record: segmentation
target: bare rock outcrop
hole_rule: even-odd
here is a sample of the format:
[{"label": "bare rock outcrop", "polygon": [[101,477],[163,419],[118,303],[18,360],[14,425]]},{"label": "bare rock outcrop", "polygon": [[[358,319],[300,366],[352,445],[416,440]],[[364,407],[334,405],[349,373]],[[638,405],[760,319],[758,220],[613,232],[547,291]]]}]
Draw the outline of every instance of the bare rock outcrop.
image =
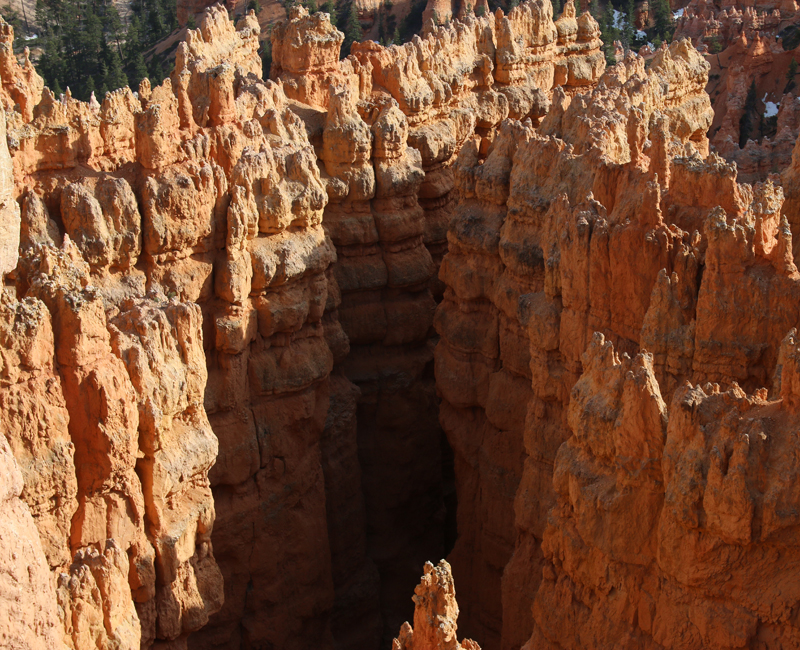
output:
[{"label": "bare rock outcrop", "polygon": [[[0,51],[6,131],[0,150],[0,419],[5,439],[0,440],[0,518],[19,538],[0,537],[0,569],[15,582],[6,617],[25,616],[25,625],[0,627],[1,639],[35,648],[371,648],[390,641],[410,613],[407,598],[426,558],[444,555],[447,535],[458,534],[448,562],[426,566],[415,596],[414,626],[403,626],[394,648],[478,648],[474,641],[457,641],[454,573],[459,581],[461,629],[487,648],[736,647],[793,640],[796,583],[794,427],[798,393],[796,328],[800,319],[800,277],[793,257],[798,159],[778,178],[745,185],[735,165],[710,150],[709,62],[686,40],[678,40],[646,60],[630,53],[606,70],[596,21],[568,0],[557,18],[548,0],[532,0],[505,13],[467,12],[400,47],[360,43],[340,62],[341,35],[324,15],[296,6],[274,31],[272,81],[263,80],[255,14],[232,24],[222,6],[212,7],[179,48],[170,78],[107,94],[101,104],[52,95],[28,64]],[[777,59],[760,37],[747,52],[757,68]],[[788,106],[781,115],[788,139],[797,120]],[[446,495],[450,453],[457,495]],[[458,501],[455,527],[444,504]]]},{"label": "bare rock outcrop", "polygon": [[[757,639],[769,646],[798,633],[787,613],[796,596],[793,592],[797,548],[791,541],[795,520],[779,505],[795,497],[787,477],[795,473],[793,455],[786,450],[795,447],[793,388],[780,384],[777,400],[768,400],[766,388],[749,396],[735,384],[725,392],[716,383],[696,387],[686,383],[674,392],[669,409],[662,398],[649,353],[640,354],[634,359],[616,354],[611,343],[597,333],[586,352],[583,377],[574,385],[568,419],[573,435],[559,450],[553,475],[557,501],[549,516],[543,547],[545,558],[544,577],[533,608],[537,624],[529,647],[591,647],[612,641],[626,647],[743,647]],[[796,353],[796,341],[787,338],[780,351],[788,357]],[[607,596],[613,588],[620,596],[616,607]],[[580,640],[571,640],[574,627],[581,628]],[[777,552],[786,562],[771,561]],[[795,368],[784,364],[791,378]]]},{"label": "bare rock outcrop", "polygon": [[[349,341],[349,350],[334,351],[336,364],[361,391],[357,421],[359,453],[366,508],[367,550],[380,572],[384,643],[389,641],[405,617],[405,595],[413,586],[424,558],[443,554],[441,435],[433,380],[433,313],[444,287],[435,276],[447,247],[446,229],[453,209],[453,164],[463,143],[477,133],[486,148],[495,139],[500,122],[509,116],[539,121],[547,111],[554,84],[564,84],[571,95],[579,87],[590,88],[605,67],[596,24],[587,13],[578,20],[566,9],[575,27],[559,39],[549,3],[525,3],[508,14],[465,15],[463,21],[429,30],[408,44],[386,48],[371,42],[353,44],[351,57],[337,61],[342,38],[323,13],[310,16],[301,6],[291,9],[288,21],[273,30],[271,78],[281,81],[316,148],[328,199],[322,223],[338,252],[331,271],[337,287],[337,301],[328,307],[327,323],[337,321]],[[399,529],[387,512],[406,523]]]},{"label": "bare rock outcrop", "polygon": [[455,595],[454,583],[450,565],[444,559],[436,566],[426,561],[420,584],[416,587],[413,599],[415,606],[413,627],[406,622],[402,626],[399,636],[393,642],[393,650],[480,650],[477,644],[467,639],[459,642],[456,635],[459,611]]},{"label": "bare rock outcrop", "polygon": [[[708,592],[686,574],[728,556],[702,555],[717,544],[712,535],[695,556],[659,542],[667,498],[677,498],[688,478],[666,498],[666,455],[683,454],[687,445],[669,442],[685,381],[733,386],[730,399],[742,399],[742,410],[722,405],[721,389],[706,389],[701,399],[720,400],[720,410],[731,409],[731,432],[751,426],[744,412],[756,404],[782,356],[781,341],[800,316],[791,306],[798,288],[788,220],[782,216],[783,190],[769,182],[753,186],[737,183],[736,168],[708,150],[707,130],[713,117],[705,88],[709,66],[686,40],[659,51],[648,68],[634,55],[608,69],[592,93],[572,98],[556,90],[553,108],[538,128],[507,121],[484,157],[477,138],[463,148],[456,166],[458,201],[440,274],[447,287],[435,320],[441,339],[436,352],[436,385],[442,397],[440,418],[456,455],[460,537],[450,558],[459,579],[463,627],[482,644],[497,647],[662,647],[727,647],[753,642],[763,624],[777,636],[793,634],[790,624],[747,609],[734,593]],[[738,556],[762,557],[748,537]],[[687,530],[670,525],[669,538],[686,540]],[[719,526],[729,526],[739,515],[719,515]],[[662,575],[651,565],[663,562],[673,567]],[[718,491],[707,498],[729,504]]]},{"label": "bare rock outcrop", "polygon": [[[319,440],[326,420],[332,359],[321,320],[327,300],[327,268],[336,254],[320,225],[326,198],[313,151],[300,120],[289,110],[281,86],[261,80],[257,23],[251,14],[234,27],[223,8],[215,7],[180,46],[173,76],[153,88],[146,79],[135,94],[126,88],[106,95],[101,106],[45,92],[27,117],[19,105],[9,120],[10,153],[3,138],[1,224],[7,232],[2,270],[11,284],[2,297],[3,378],[0,382],[4,433],[24,481],[12,494],[21,497],[39,533],[34,541],[52,575],[43,596],[59,615],[57,633],[33,619],[44,644],[54,633],[73,649],[236,645],[244,623],[254,643],[320,642],[329,637],[329,613],[333,599]],[[189,641],[191,633],[205,627],[202,637]]]},{"label": "bare rock outcrop", "polygon": [[56,595],[48,564],[35,523],[26,503],[19,497],[25,486],[23,476],[5,437],[0,437],[0,575],[3,585],[3,597],[0,601],[0,643],[7,647],[31,648],[36,650],[55,649],[60,650],[68,647],[63,643],[64,632],[58,616]]}]

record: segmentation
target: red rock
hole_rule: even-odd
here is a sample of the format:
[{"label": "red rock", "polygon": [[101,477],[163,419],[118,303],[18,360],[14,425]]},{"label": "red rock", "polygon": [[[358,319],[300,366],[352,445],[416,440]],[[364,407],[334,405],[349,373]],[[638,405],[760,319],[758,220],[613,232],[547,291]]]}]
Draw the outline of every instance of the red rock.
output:
[{"label": "red rock", "polygon": [[413,629],[407,622],[403,624],[399,637],[393,641],[393,650],[479,650],[479,646],[468,638],[459,643],[456,636],[459,611],[455,596],[455,588],[450,566],[445,560],[441,560],[435,568],[429,561],[424,564],[424,573],[413,598],[415,605]]}]

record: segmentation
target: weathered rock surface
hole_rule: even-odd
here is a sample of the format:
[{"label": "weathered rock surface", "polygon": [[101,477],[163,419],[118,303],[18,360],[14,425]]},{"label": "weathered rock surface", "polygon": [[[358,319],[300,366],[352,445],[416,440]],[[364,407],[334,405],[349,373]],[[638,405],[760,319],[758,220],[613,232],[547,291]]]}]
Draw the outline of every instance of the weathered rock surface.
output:
[{"label": "weathered rock surface", "polygon": [[61,649],[66,647],[63,640],[64,631],[58,618],[56,594],[46,557],[32,516],[25,502],[20,497],[24,484],[23,475],[5,438],[0,436],[0,583],[3,589],[0,604],[0,643],[7,648]]},{"label": "weathered rock surface", "polygon": [[[736,162],[740,180],[747,182],[763,181],[771,174],[779,173],[789,165],[794,144],[800,132],[800,105],[796,101],[797,89],[795,80],[790,72],[791,61],[800,59],[800,54],[795,41],[800,17],[797,2],[729,2],[715,3],[708,0],[693,0],[676,14],[675,39],[689,38],[703,52],[711,67],[707,90],[712,99],[715,115],[709,136],[716,151],[730,162]],[[755,97],[748,97],[755,90]]]},{"label": "weathered rock surface", "polygon": [[[4,500],[21,498],[39,533],[26,539],[52,573],[31,607],[31,626],[46,645],[53,634],[72,648],[236,647],[245,624],[253,641],[285,647],[290,637],[302,647],[325,638],[333,598],[319,442],[328,409],[327,376],[333,365],[321,322],[327,295],[326,270],[336,253],[319,225],[326,199],[307,134],[277,85],[261,81],[257,23],[251,14],[234,27],[223,8],[210,8],[201,26],[179,46],[176,71],[158,88],[142,83],[136,96],[127,88],[107,95],[101,107],[45,92],[28,117],[18,109],[9,120],[10,156],[3,138],[1,224],[9,232],[2,270],[17,290],[4,293],[1,307],[3,432],[24,480]],[[43,615],[58,611],[57,632]],[[203,636],[189,640],[191,633],[205,626]]]},{"label": "weathered rock surface", "polygon": [[573,9],[566,9],[567,31],[559,38],[549,3],[523,4],[506,16],[501,12],[435,29],[405,45],[385,48],[370,42],[353,45],[351,56],[339,63],[338,54],[343,37],[321,13],[310,17],[301,7],[292,9],[287,22],[273,30],[271,78],[282,81],[286,94],[295,101],[317,151],[328,200],[322,224],[337,249],[338,258],[332,268],[338,295],[326,318],[338,320],[351,346],[337,361],[345,376],[361,388],[357,422],[359,455],[366,508],[367,551],[379,569],[384,643],[388,644],[408,612],[406,594],[413,588],[425,559],[444,553],[445,519],[442,486],[441,432],[433,380],[433,312],[444,288],[435,276],[447,247],[446,230],[453,207],[453,164],[463,143],[477,132],[487,148],[506,116],[538,120],[546,113],[553,84],[566,84],[570,93],[580,86],[591,87],[604,68],[597,25],[587,14],[582,17],[580,33]]},{"label": "weathered rock surface", "polygon": [[415,605],[414,618],[414,627],[405,622],[401,629],[399,637],[393,641],[392,650],[480,650],[478,645],[467,638],[459,643],[456,635],[459,610],[455,595],[455,590],[451,567],[445,560],[441,560],[435,568],[429,561],[424,564],[424,573],[413,597]]},{"label": "weathered rock surface", "polygon": [[[465,145],[456,164],[457,207],[448,232],[449,248],[439,273],[447,288],[434,320],[442,338],[436,350],[436,385],[442,397],[441,420],[456,454],[456,484],[459,490],[459,538],[451,559],[460,587],[463,628],[484,646],[509,648],[682,647],[745,647],[794,637],[793,622],[770,614],[785,607],[779,587],[757,605],[738,594],[765,592],[755,567],[784,541],[767,541],[756,518],[771,507],[760,503],[784,471],[764,453],[745,451],[757,408],[776,413],[787,407],[767,399],[766,387],[788,353],[780,343],[800,317],[794,308],[799,278],[792,255],[790,225],[781,212],[784,191],[770,181],[753,186],[737,183],[736,168],[708,151],[707,131],[714,117],[705,89],[709,66],[686,40],[659,50],[648,67],[632,54],[606,72],[592,93],[572,97],[556,90],[552,108],[539,127],[506,121],[485,156],[477,139]],[[791,446],[791,426],[778,423],[768,434]],[[794,525],[769,514],[777,530]],[[748,494],[728,492],[738,480]]]},{"label": "weathered rock surface", "polygon": [[[734,166],[710,150],[709,64],[686,39],[658,50],[648,63],[633,54],[606,70],[596,22],[569,1],[555,21],[548,0],[533,0],[510,11],[475,16],[460,2],[461,17],[400,47],[361,43],[340,63],[342,36],[325,17],[296,6],[273,32],[273,81],[262,80],[256,16],[248,14],[236,26],[215,6],[180,46],[171,78],[86,103],[45,90],[29,61],[0,51],[5,134],[0,145],[0,419],[5,437],[0,442],[0,521],[0,568],[8,594],[1,638],[13,647],[124,648],[374,648],[389,643],[411,612],[408,599],[426,559],[448,552],[447,464],[454,464],[458,535],[447,564],[428,565],[415,597],[414,627],[403,626],[395,648],[478,648],[456,638],[455,574],[461,598],[461,629],[485,648],[704,647],[787,647],[796,641],[795,413],[800,393],[796,367],[800,280],[793,254],[800,153],[784,154],[799,120],[782,104],[772,160],[787,161],[783,177],[745,185]],[[757,36],[743,53],[765,69],[777,54]],[[762,177],[767,159],[752,155],[747,177]]]}]

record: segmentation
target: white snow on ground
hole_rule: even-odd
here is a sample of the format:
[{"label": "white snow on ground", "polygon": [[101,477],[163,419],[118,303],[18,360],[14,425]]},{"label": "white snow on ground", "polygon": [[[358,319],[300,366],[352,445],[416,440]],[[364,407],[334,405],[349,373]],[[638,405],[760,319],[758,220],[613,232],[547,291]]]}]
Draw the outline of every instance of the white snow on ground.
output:
[{"label": "white snow on ground", "polygon": [[613,24],[614,28],[619,29],[623,29],[625,22],[625,17],[623,13],[613,8]]},{"label": "white snow on ground", "polygon": [[38,38],[38,36],[37,34],[33,34],[33,35],[22,37],[27,41],[32,40]]},{"label": "white snow on ground", "polygon": [[673,14],[673,18],[676,20],[684,15],[684,8],[682,8],[672,13]]},{"label": "white snow on ground", "polygon": [[778,114],[779,103],[775,104],[777,103],[767,101],[765,103],[766,109],[764,113],[764,117],[772,117]]},{"label": "white snow on ground", "polygon": [[644,31],[638,29],[635,33],[636,38],[639,39],[644,39],[648,36],[647,35]]}]

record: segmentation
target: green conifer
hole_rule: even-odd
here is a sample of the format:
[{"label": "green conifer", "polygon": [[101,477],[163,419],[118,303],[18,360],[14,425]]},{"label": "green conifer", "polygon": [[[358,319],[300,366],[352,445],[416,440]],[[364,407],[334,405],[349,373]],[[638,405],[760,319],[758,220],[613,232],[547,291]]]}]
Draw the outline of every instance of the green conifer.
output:
[{"label": "green conifer", "polygon": [[362,31],[354,1],[351,0],[348,11],[344,31],[345,37],[341,49],[341,58],[345,58],[349,54],[352,43],[361,41],[362,37]]},{"label": "green conifer", "polygon": [[674,21],[669,2],[669,0],[656,0],[654,13],[655,31],[661,39],[667,42],[671,40],[674,29]]},{"label": "green conifer", "polygon": [[332,0],[326,0],[322,6],[322,11],[330,15],[330,20],[332,24],[336,24],[337,16],[336,3]]}]

